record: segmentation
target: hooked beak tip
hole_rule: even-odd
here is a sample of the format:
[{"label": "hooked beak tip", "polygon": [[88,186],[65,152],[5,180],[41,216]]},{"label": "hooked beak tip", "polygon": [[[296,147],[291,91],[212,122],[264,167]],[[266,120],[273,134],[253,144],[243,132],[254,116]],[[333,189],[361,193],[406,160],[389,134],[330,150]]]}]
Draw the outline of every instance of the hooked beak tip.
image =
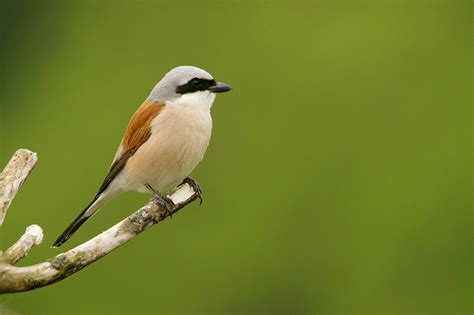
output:
[{"label": "hooked beak tip", "polygon": [[231,86],[230,86],[226,84],[221,82],[217,82],[216,85],[210,87],[209,90],[210,91],[214,93],[222,93],[227,92],[231,90],[232,90]]}]

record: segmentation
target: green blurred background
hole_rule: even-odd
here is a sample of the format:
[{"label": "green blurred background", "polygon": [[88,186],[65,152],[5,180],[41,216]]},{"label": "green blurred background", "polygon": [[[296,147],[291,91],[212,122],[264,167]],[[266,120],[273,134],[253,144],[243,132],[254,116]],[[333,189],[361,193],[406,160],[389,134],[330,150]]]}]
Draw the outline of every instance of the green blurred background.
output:
[{"label": "green blurred background", "polygon": [[[204,160],[193,174],[205,191],[203,207],[195,203],[84,270],[59,283],[33,292],[0,296],[0,305],[19,314],[229,314],[473,314],[472,120],[472,1],[388,1],[284,2],[151,1],[1,2],[1,66],[0,159],[2,168],[17,148],[25,147],[39,153],[39,163],[15,200],[0,233],[0,248],[5,249],[21,235],[27,225],[37,223],[45,229],[45,241],[19,265],[34,264],[61,252],[48,247],[92,197],[107,171],[128,120],[158,80],[171,68],[182,64],[200,66],[234,87],[232,93],[219,95],[212,110],[214,122],[213,138]],[[122,219],[147,201],[147,196],[129,192],[110,203],[63,247],[70,249]]]}]

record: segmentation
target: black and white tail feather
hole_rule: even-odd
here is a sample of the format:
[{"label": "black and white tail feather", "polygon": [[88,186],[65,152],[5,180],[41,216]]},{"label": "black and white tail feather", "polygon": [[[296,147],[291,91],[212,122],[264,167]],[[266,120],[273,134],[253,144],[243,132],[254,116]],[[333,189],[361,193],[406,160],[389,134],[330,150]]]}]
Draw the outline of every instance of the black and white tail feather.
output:
[{"label": "black and white tail feather", "polygon": [[89,219],[100,209],[102,205],[101,198],[102,193],[95,196],[94,198],[90,203],[78,216],[65,230],[57,239],[52,246],[54,248],[60,247],[64,243]]},{"label": "black and white tail feather", "polygon": [[55,241],[52,246],[54,248],[60,247],[64,243],[89,219],[101,208],[104,203],[106,199],[110,198],[110,196],[106,197],[107,193],[107,189],[115,178],[120,172],[129,158],[133,155],[137,148],[132,148],[123,153],[120,157],[113,162],[111,167],[107,175],[93,200],[89,204]]}]

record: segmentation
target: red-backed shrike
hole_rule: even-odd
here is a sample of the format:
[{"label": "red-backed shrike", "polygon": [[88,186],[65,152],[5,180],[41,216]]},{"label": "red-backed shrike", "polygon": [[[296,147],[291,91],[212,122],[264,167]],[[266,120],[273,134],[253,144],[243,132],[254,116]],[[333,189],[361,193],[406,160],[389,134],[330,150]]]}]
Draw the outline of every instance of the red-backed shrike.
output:
[{"label": "red-backed shrike", "polygon": [[54,243],[52,247],[60,247],[85,222],[93,215],[107,202],[121,193],[126,191],[153,192],[157,201],[164,207],[169,207],[170,200],[162,195],[183,182],[188,182],[200,194],[200,187],[189,175],[201,160],[208,146],[210,140],[212,125],[210,110],[215,98],[215,94],[230,91],[230,86],[215,81],[209,73],[196,67],[188,66],[181,66],[170,70],[154,88],[149,96],[133,115],[124,134],[120,145],[116,153],[111,167],[96,195],[90,203],[58,238]]}]

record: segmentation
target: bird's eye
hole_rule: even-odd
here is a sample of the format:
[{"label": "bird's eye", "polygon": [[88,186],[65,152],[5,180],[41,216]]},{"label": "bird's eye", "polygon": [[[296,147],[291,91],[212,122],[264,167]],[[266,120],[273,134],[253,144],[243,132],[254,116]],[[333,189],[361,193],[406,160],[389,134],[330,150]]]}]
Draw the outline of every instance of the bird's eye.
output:
[{"label": "bird's eye", "polygon": [[191,85],[195,88],[199,88],[201,87],[201,83],[200,80],[196,79],[194,79],[191,81]]}]

